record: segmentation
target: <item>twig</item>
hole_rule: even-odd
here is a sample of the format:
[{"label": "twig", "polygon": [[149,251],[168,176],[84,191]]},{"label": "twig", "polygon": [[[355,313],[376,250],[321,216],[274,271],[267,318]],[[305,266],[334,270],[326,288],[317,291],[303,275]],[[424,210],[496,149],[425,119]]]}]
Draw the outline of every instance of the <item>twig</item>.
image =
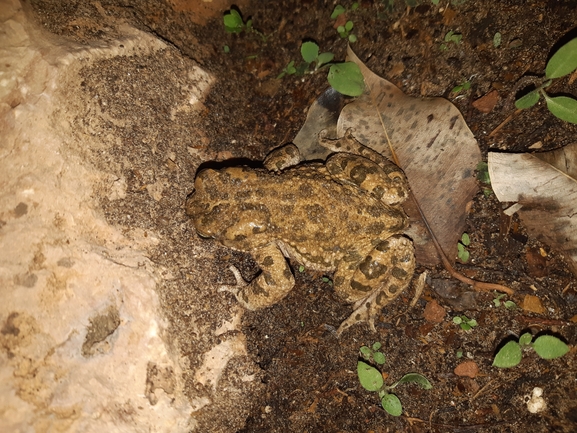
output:
[{"label": "twig", "polygon": [[508,123],[523,110],[517,109],[511,114],[489,134],[488,133],[488,137],[492,137],[495,135]]}]

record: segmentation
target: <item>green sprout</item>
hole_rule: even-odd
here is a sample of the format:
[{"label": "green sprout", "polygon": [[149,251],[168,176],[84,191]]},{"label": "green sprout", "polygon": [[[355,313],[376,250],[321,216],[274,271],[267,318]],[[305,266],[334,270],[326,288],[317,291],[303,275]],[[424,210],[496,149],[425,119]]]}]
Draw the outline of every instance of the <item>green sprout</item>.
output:
[{"label": "green sprout", "polygon": [[493,45],[496,49],[497,48],[501,45],[502,40],[502,36],[500,32],[496,32],[493,38]]},{"label": "green sprout", "polygon": [[542,335],[538,337],[532,342],[533,336],[529,333],[523,333],[518,341],[509,341],[498,351],[492,365],[501,368],[509,368],[517,366],[521,361],[523,349],[527,349],[532,348],[540,358],[547,360],[558,358],[563,356],[569,351],[569,347],[563,341],[556,337],[549,335]]},{"label": "green sprout", "polygon": [[[304,62],[297,67],[295,67],[295,61],[291,61],[283,70],[277,78],[281,78],[287,75],[297,74],[298,75],[303,75],[307,73],[313,73],[320,69],[328,63],[334,58],[334,54],[329,52],[319,54],[319,46],[313,42],[304,42],[301,46],[301,55]],[[314,65],[314,69],[311,70],[311,65]]]},{"label": "green sprout", "polygon": [[460,84],[454,87],[451,92],[455,94],[457,94],[461,92],[462,91],[466,91],[470,89],[471,88],[471,84],[470,81],[465,81]]},{"label": "green sprout", "polygon": [[462,38],[462,34],[456,33],[452,30],[450,30],[450,31],[446,33],[444,38],[444,42],[440,47],[441,50],[444,51],[448,50],[449,46],[449,44],[453,43],[453,44],[457,45],[461,42]]},{"label": "green sprout", "polygon": [[467,233],[463,233],[460,240],[457,245],[458,250],[458,254],[457,255],[460,260],[464,263],[465,263],[469,260],[470,254],[466,247],[470,245],[470,238],[468,234]]},{"label": "green sprout", "polygon": [[382,346],[380,342],[375,342],[371,347],[365,346],[360,347],[360,353],[363,358],[369,362],[373,362],[382,366],[386,361],[385,355],[381,352],[379,350]]},{"label": "green sprout", "polygon": [[[329,63],[333,60],[334,56],[331,52],[319,53],[319,46],[313,42],[307,41],[302,44],[301,49],[301,55],[304,62],[297,67],[295,66],[295,62],[291,61],[283,70],[277,78],[282,78],[286,75],[296,74],[301,75],[308,73],[313,73],[327,67],[329,68],[327,79],[332,87],[341,94],[348,96],[360,96],[364,91],[365,87],[364,78],[358,65],[353,62],[335,63]],[[310,68],[314,63],[314,69]]]},{"label": "green sprout", "polygon": [[577,99],[565,96],[550,97],[544,90],[551,85],[554,79],[560,78],[573,73],[577,68],[577,38],[574,38],[559,48],[553,55],[546,65],[545,74],[540,85],[515,101],[516,108],[521,110],[529,108],[535,105],[539,100],[542,95],[545,100],[547,107],[552,114],[560,119],[577,125]]},{"label": "green sprout", "polygon": [[460,315],[462,316],[457,316],[453,318],[453,323],[460,325],[461,329],[465,331],[469,331],[470,330],[474,327],[478,325],[477,321],[475,319],[471,319],[469,318],[465,315]]},{"label": "green sprout", "polygon": [[500,307],[501,305],[508,309],[514,309],[518,306],[514,302],[509,300],[505,301],[500,300],[504,297],[508,295],[504,294],[501,294],[497,292],[495,292],[495,297],[493,300],[495,307]]},{"label": "green sprout", "polygon": [[342,5],[338,4],[339,5],[336,5],[332,13],[330,18],[333,19],[335,19],[340,15],[346,12],[346,10]]},{"label": "green sprout", "polygon": [[235,9],[230,9],[223,17],[224,27],[225,25],[225,31],[229,33],[239,33],[245,30],[252,28],[252,20],[249,19],[245,24],[239,12]]},{"label": "green sprout", "polygon": [[[409,373],[404,375],[400,380],[389,386],[384,385],[384,380],[382,374],[378,369],[363,361],[358,361],[357,366],[357,372],[360,384],[364,388],[369,391],[378,393],[383,409],[390,414],[394,416],[400,416],[402,413],[402,406],[398,397],[390,391],[400,384],[414,382],[421,386],[422,388],[427,390],[432,388],[431,383],[422,375],[418,373]],[[377,342],[370,347],[366,346],[360,347],[360,355],[366,360],[370,362],[371,358],[374,363],[381,365],[385,364],[385,356],[379,351],[381,344]]]},{"label": "green sprout", "polygon": [[[350,33],[354,26],[353,22],[351,20],[347,20],[345,24],[337,26],[337,31],[341,38],[348,38],[349,42],[353,43],[357,41],[357,37],[353,34]],[[339,4],[340,5],[336,5],[331,15],[331,19],[335,19],[346,12],[346,10],[343,6]],[[355,10],[360,6],[356,1],[351,7],[351,11]]]},{"label": "green sprout", "polygon": [[492,185],[490,177],[488,170],[488,166],[487,162],[481,161],[477,165],[476,169],[477,171],[477,180],[481,183],[487,185],[487,186],[482,186],[481,188],[485,197],[490,196],[493,192],[488,186]]},{"label": "green sprout", "polygon": [[227,33],[240,33],[244,31],[248,33],[253,33],[261,37],[264,42],[266,42],[267,37],[257,30],[252,26],[252,19],[248,19],[245,23],[243,20],[241,15],[239,11],[233,8],[232,8],[224,14],[223,19],[224,26]]}]

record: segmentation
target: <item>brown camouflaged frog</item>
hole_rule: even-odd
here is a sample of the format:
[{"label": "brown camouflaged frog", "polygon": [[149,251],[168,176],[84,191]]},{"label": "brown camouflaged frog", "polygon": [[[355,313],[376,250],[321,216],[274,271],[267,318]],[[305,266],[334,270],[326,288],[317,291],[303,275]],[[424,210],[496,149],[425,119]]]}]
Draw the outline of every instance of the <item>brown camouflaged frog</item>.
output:
[{"label": "brown camouflaged frog", "polygon": [[253,310],[273,305],[287,295],[294,285],[294,278],[285,256],[311,269],[326,272],[334,272],[334,289],[346,303],[354,303],[355,312],[337,329],[338,335],[357,322],[368,321],[373,331],[375,317],[383,307],[401,294],[411,281],[415,266],[414,249],[411,241],[402,235],[408,224],[408,219],[399,205],[408,197],[408,184],[401,170],[381,155],[361,144],[348,132],[339,140],[318,139],[321,145],[335,152],[325,163],[309,163],[298,165],[300,155],[295,145],[288,145],[273,151],[264,162],[265,169],[256,169],[243,166],[225,168],[218,170],[206,169],[199,172],[195,181],[195,191],[185,205],[199,236],[217,240],[227,247],[251,253],[261,268],[261,274],[251,282],[245,282],[236,268],[231,267],[238,284],[221,288],[233,293],[244,307]]}]

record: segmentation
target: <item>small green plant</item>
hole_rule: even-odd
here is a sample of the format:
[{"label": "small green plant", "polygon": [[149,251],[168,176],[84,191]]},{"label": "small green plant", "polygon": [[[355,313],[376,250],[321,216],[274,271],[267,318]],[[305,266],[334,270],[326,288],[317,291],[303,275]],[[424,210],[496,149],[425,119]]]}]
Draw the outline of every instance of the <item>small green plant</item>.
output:
[{"label": "small green plant", "polygon": [[482,161],[478,163],[476,168],[477,172],[477,180],[478,180],[482,183],[489,185],[491,184],[491,182],[488,170],[488,163],[483,161]]},{"label": "small green plant", "polygon": [[[328,63],[334,58],[334,54],[329,52],[319,54],[319,47],[316,43],[308,41],[303,43],[301,46],[301,55],[304,62],[295,67],[295,61],[291,61],[282,71],[277,78],[281,78],[287,75],[297,74],[298,75],[303,75],[307,73],[314,73]],[[314,69],[311,70],[311,64],[315,65]]]},{"label": "small green plant", "polygon": [[386,361],[385,355],[381,352],[379,350],[382,346],[380,342],[375,342],[371,347],[365,346],[360,347],[360,353],[363,358],[368,361],[376,364],[383,365]]},{"label": "small green plant", "polygon": [[514,302],[509,300],[505,301],[500,300],[507,295],[496,292],[495,293],[495,297],[493,300],[495,307],[500,307],[501,305],[508,309],[514,309],[518,306]]},{"label": "small green plant", "polygon": [[[279,79],[292,74],[303,75],[307,73],[312,73],[328,67],[329,71],[327,78],[331,86],[338,92],[348,96],[358,96],[362,94],[365,87],[364,78],[358,65],[353,62],[335,63],[329,63],[333,60],[334,56],[331,52],[319,53],[319,46],[313,42],[304,42],[301,47],[301,55],[304,62],[296,67],[294,61],[290,62],[277,77]],[[314,69],[310,69],[312,64],[314,64]]]},{"label": "small green plant", "polygon": [[577,100],[566,96],[551,97],[544,90],[551,85],[554,79],[560,78],[573,73],[577,68],[577,37],[563,45],[555,52],[546,65],[545,74],[540,85],[515,101],[516,108],[521,109],[526,109],[536,105],[542,95],[545,100],[547,107],[552,114],[562,120],[572,123],[577,124]]},{"label": "small green plant", "polygon": [[265,42],[266,42],[267,37],[252,26],[252,19],[248,19],[245,23],[243,20],[238,10],[232,8],[224,14],[223,19],[224,26],[227,33],[240,33],[244,31],[248,33],[253,33],[257,35]]},{"label": "small green plant", "polygon": [[471,88],[471,84],[469,80],[468,82],[467,80],[454,87],[451,92],[455,94],[457,94],[463,91],[466,91],[470,89]]},{"label": "small green plant", "polygon": [[225,25],[225,31],[229,33],[239,33],[243,31],[246,31],[252,28],[252,20],[248,19],[246,23],[243,20],[239,12],[235,9],[230,9],[223,17],[224,27]]},{"label": "small green plant", "polygon": [[520,336],[519,341],[508,341],[497,353],[494,360],[493,365],[500,368],[509,368],[517,366],[521,361],[523,349],[533,348],[539,357],[546,360],[558,358],[563,356],[569,351],[569,347],[562,341],[558,338],[550,335],[543,335],[538,337],[532,342],[533,336],[529,333],[525,333]]},{"label": "small green plant", "polygon": [[333,286],[333,283],[331,279],[327,277],[322,277],[322,281],[330,286]]},{"label": "small green plant", "polygon": [[294,59],[293,61],[290,61],[288,65],[284,68],[277,78],[278,80],[286,75],[291,75],[296,73],[297,71],[294,65],[295,63]]},{"label": "small green plant", "polygon": [[[390,414],[394,416],[400,416],[402,413],[402,405],[398,397],[391,392],[396,386],[402,383],[416,383],[424,389],[431,389],[432,385],[424,376],[418,373],[409,373],[404,375],[400,380],[389,386],[385,386],[382,374],[378,369],[363,361],[358,361],[357,368],[357,373],[361,386],[369,391],[378,393],[383,409]],[[379,351],[381,344],[377,342],[370,347],[366,346],[361,347],[360,353],[363,358],[368,361],[372,360],[377,364],[381,365],[385,363],[385,356]]]},{"label": "small green plant", "polygon": [[[351,34],[351,30],[353,29],[354,25],[351,20],[347,20],[345,24],[337,26],[337,31],[341,38],[348,38],[349,42],[353,43],[357,41],[357,37],[353,34]],[[339,16],[346,12],[346,10],[343,6],[339,4],[340,5],[336,5],[331,15],[331,19],[335,19]],[[352,4],[350,11],[356,10],[360,5],[356,2]]]},{"label": "small green plant", "polygon": [[485,197],[489,196],[493,193],[490,187],[491,181],[490,176],[488,170],[488,166],[487,162],[481,161],[477,165],[476,169],[477,171],[477,180],[483,184],[488,186],[482,186],[481,188]]},{"label": "small green plant", "polygon": [[471,319],[469,318],[465,315],[460,315],[462,316],[457,316],[453,318],[453,323],[460,325],[461,329],[465,331],[469,331],[470,330],[474,327],[478,325],[477,321],[475,319]]},{"label": "small green plant", "polygon": [[461,239],[458,243],[457,248],[458,246],[458,253],[457,255],[460,260],[464,263],[465,263],[469,260],[470,254],[466,247],[470,245],[470,238],[468,234],[467,233],[463,233]]},{"label": "small green plant", "polygon": [[441,50],[444,51],[448,50],[451,43],[457,45],[461,42],[462,38],[462,34],[456,33],[452,30],[450,30],[450,31],[446,33],[444,38],[444,42],[440,47]]},{"label": "small green plant", "polygon": [[304,42],[301,46],[301,54],[303,59],[306,63],[308,69],[310,65],[314,63],[315,67],[313,72],[316,71],[324,65],[332,61],[334,57],[334,54],[329,52],[320,53],[319,47],[316,43],[312,42]]},{"label": "small green plant", "polygon": [[496,32],[493,38],[493,45],[496,49],[497,48],[501,45],[502,40],[502,36],[500,32]]},{"label": "small green plant", "polygon": [[354,24],[351,20],[350,20],[345,23],[345,26],[341,25],[337,27],[337,31],[339,34],[341,38],[348,38],[350,43],[351,42],[356,42],[357,39],[355,35],[350,33],[353,28]]}]

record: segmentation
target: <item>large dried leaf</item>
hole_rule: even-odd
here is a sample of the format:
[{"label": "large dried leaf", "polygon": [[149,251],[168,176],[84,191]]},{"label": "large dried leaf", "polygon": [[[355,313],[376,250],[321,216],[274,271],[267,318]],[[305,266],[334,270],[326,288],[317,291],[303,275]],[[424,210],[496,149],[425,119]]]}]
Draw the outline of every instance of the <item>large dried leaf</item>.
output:
[{"label": "large dried leaf", "polygon": [[[466,206],[478,189],[474,173],[481,156],[476,140],[456,107],[447,100],[440,98],[419,98],[408,96],[391,83],[370,71],[349,48],[348,57],[360,66],[369,91],[344,107],[338,122],[337,135],[342,136],[347,128],[354,128],[356,139],[391,159],[391,154],[387,140],[387,133],[401,166],[409,180],[411,188],[424,214],[448,259],[452,260],[456,257],[457,243],[465,229]],[[420,263],[433,264],[438,262],[438,257],[416,210],[408,204],[405,209],[411,218],[412,224],[417,230],[411,233],[415,241],[417,257]]]},{"label": "large dried leaf", "polygon": [[488,164],[492,187],[498,199],[503,202],[516,202],[515,208],[531,236],[549,245],[556,250],[565,254],[570,259],[573,272],[577,273],[577,198],[577,144],[558,150],[535,155],[531,154],[521,154],[489,153]]}]

